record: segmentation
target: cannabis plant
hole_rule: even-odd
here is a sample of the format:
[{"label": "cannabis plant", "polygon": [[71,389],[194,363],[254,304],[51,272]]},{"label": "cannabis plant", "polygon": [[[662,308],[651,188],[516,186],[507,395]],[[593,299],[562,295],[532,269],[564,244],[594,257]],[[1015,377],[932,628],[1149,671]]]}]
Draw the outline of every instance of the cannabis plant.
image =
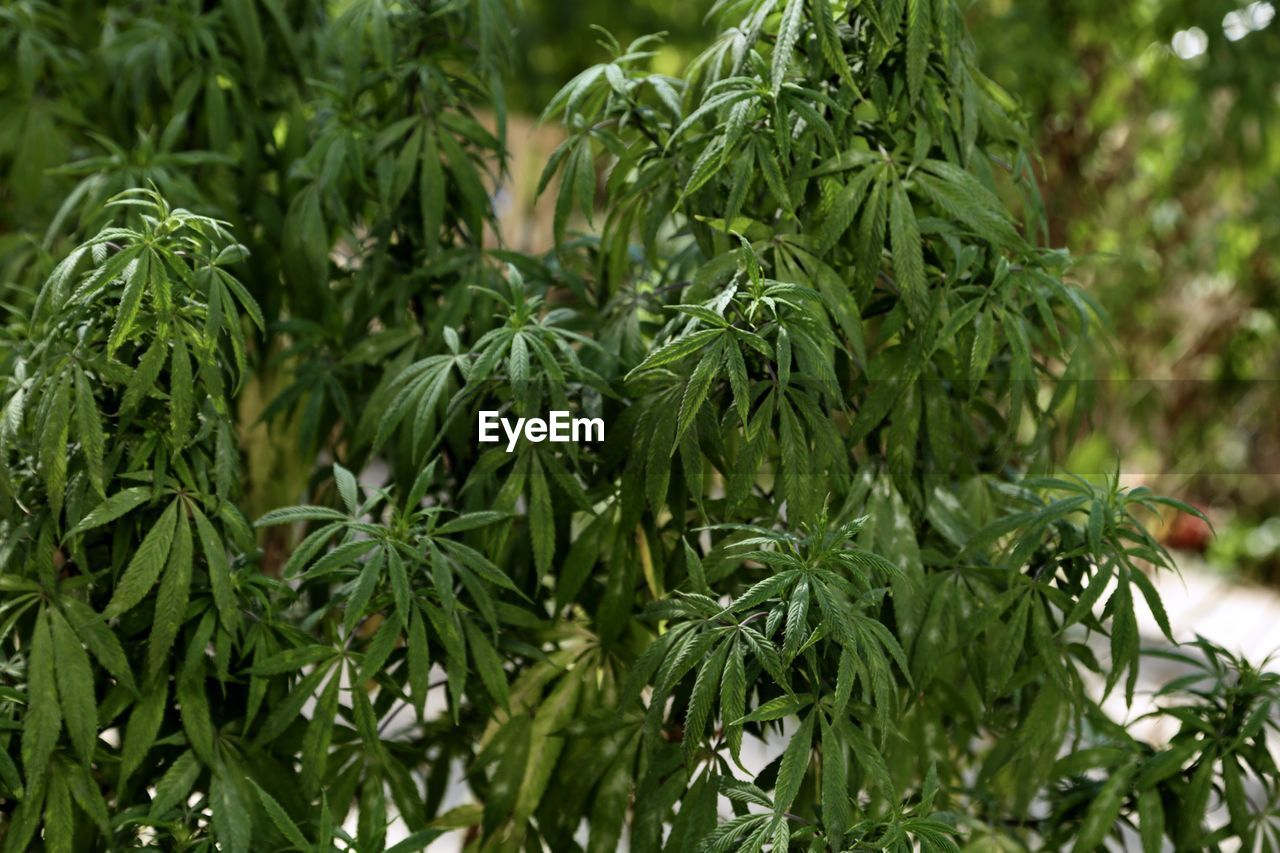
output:
[{"label": "cannabis plant", "polygon": [[[30,109],[59,93],[96,93],[81,109],[110,111],[92,135],[70,119],[58,131],[75,156],[46,175],[65,182],[66,201],[49,211],[34,190],[6,199],[6,226],[41,236],[3,255],[13,294],[0,422],[1,805],[5,849],[417,850],[453,830],[470,850],[999,850],[1137,843],[1145,849],[1274,848],[1279,776],[1269,746],[1280,690],[1275,677],[1203,641],[1171,655],[1191,671],[1165,689],[1153,712],[1179,728],[1170,742],[1151,744],[1101,710],[1103,694],[1133,703],[1143,648],[1136,613],[1145,606],[1174,641],[1150,573],[1173,565],[1145,525],[1178,501],[1056,471],[1053,438],[1088,414],[1090,359],[1107,333],[1099,308],[1064,279],[1070,255],[1046,248],[1033,159],[1010,97],[979,72],[957,6],[947,0],[721,0],[710,13],[721,33],[678,77],[652,71],[653,36],[624,47],[602,31],[603,61],[570,81],[545,111],[565,132],[540,181],[554,197],[554,251],[539,257],[501,249],[492,194],[505,175],[503,82],[510,11],[494,0],[320,5],[273,0],[256,6],[146,3],[76,15],[35,3],[6,6],[20,49],[2,68]],[[480,441],[479,412],[525,423],[555,411],[604,422],[604,442]]]}]

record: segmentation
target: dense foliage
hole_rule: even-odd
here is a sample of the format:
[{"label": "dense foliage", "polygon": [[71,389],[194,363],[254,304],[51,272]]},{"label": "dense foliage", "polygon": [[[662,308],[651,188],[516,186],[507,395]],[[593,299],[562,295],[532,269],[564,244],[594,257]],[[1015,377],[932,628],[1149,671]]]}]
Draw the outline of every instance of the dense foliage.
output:
[{"label": "dense foliage", "polygon": [[[1050,245],[1070,245],[1075,261],[1072,274],[1102,305],[1120,339],[1098,364],[1095,414],[1084,432],[1072,435],[1070,466],[1077,472],[1107,472],[1118,454],[1128,474],[1207,508],[1215,519],[1216,535],[1186,517],[1160,535],[1180,547],[1206,548],[1215,567],[1278,579],[1280,573],[1280,439],[1272,414],[1280,405],[1274,378],[1280,365],[1275,208],[1280,114],[1273,89],[1280,53],[1274,3],[1230,0],[978,0],[963,6],[982,68],[1017,101],[1037,153],[1036,172],[1044,198]],[[517,38],[522,74],[511,88],[512,100],[536,110],[555,90],[548,81],[566,81],[593,58],[585,21],[605,20],[618,37],[669,30],[653,60],[654,68],[675,74],[705,39],[698,4],[651,0],[625,6],[592,0],[572,4],[529,0]],[[515,208],[506,217],[530,211],[519,181]]]},{"label": "dense foliage", "polygon": [[[1280,155],[1280,114],[1274,92],[1280,36],[1273,3],[1188,0],[1161,2],[1033,2],[976,4],[972,18],[985,65],[995,79],[1016,85],[1043,159],[1052,234],[1084,256],[1077,272],[1126,335],[1099,401],[1101,409],[1120,416],[1099,418],[1093,458],[1121,449],[1131,470],[1172,475],[1158,482],[1217,510],[1228,525],[1211,547],[1218,563],[1263,569],[1273,581],[1280,577],[1279,522],[1255,526],[1280,514],[1280,436],[1273,413],[1280,405],[1274,380],[1280,365],[1276,178]],[[1080,466],[1086,463],[1089,448],[1079,448]]]},{"label": "dense foliage", "polygon": [[[567,130],[543,177],[555,200],[554,251],[540,258],[502,249],[491,195],[503,176],[509,9],[498,0],[322,5],[269,0],[260,4],[5,5],[5,119],[1,265],[9,317],[0,396],[0,799],[5,849],[417,849],[451,829],[476,850],[640,850],[1090,849],[1137,832],[1143,848],[1272,847],[1280,779],[1266,740],[1277,725],[1277,679],[1205,643],[1174,655],[1189,668],[1154,713],[1178,730],[1169,743],[1149,744],[1101,712],[1099,692],[1133,696],[1140,661],[1139,606],[1173,639],[1149,573],[1171,563],[1143,522],[1174,501],[1116,483],[1054,475],[1053,433],[1088,412],[1090,356],[1101,341],[1096,306],[1063,278],[1070,256],[1043,248],[1044,217],[1026,136],[1005,93],[979,71],[957,7],[946,0],[725,0],[713,11],[722,33],[676,77],[651,70],[653,38],[623,46],[601,33],[608,61],[582,71],[546,108]],[[532,417],[557,408],[605,420],[604,444],[477,444],[478,410]],[[470,802],[446,809],[459,784]]]}]

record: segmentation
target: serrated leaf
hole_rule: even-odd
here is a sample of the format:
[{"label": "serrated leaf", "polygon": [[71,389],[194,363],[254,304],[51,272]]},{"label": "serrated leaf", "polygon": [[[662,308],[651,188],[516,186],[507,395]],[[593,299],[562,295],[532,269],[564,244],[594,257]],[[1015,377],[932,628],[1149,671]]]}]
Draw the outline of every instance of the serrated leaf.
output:
[{"label": "serrated leaf", "polygon": [[735,638],[725,663],[724,673],[721,685],[720,706],[726,741],[730,750],[731,757],[741,766],[740,754],[742,745],[742,719],[744,715],[746,698],[745,656],[740,639]]},{"label": "serrated leaf", "polygon": [[95,492],[100,496],[105,496],[105,479],[104,466],[105,438],[96,399],[83,371],[77,370],[75,375],[76,393],[75,403],[77,435],[80,442],[90,480]]},{"label": "serrated leaf", "polygon": [[669,452],[673,453],[686,432],[694,421],[706,400],[723,358],[723,349],[734,345],[722,337],[697,364],[685,385],[680,404],[674,438]]},{"label": "serrated leaf", "polygon": [[931,0],[907,0],[906,15],[907,37],[907,72],[909,97],[912,101],[916,100],[920,93],[925,74],[932,31]]},{"label": "serrated leaf", "polygon": [[334,478],[340,496],[349,514],[354,515],[358,509],[359,491],[355,476],[340,464],[334,463],[333,468]]},{"label": "serrated leaf", "polygon": [[254,780],[250,779],[258,798],[271,822],[284,837],[299,850],[309,850],[311,846],[297,825],[275,798],[270,795]]},{"label": "serrated leaf", "polygon": [[55,677],[55,656],[54,643],[47,610],[41,608],[37,615],[31,637],[31,643],[27,658],[27,676],[28,712],[22,731],[22,754],[24,770],[28,787],[39,786],[61,730],[62,717]]},{"label": "serrated leaf", "polygon": [[532,542],[535,565],[541,575],[550,570],[555,548],[555,520],[549,487],[541,465],[535,463],[530,472],[529,481],[529,529]]},{"label": "serrated leaf", "polygon": [[780,90],[792,61],[795,46],[801,31],[803,20],[804,0],[789,0],[783,11],[772,59],[771,80],[773,93],[776,95]]},{"label": "serrated leaf", "polygon": [[181,337],[173,341],[171,356],[170,379],[170,398],[171,434],[174,447],[180,449],[186,444],[187,436],[193,416],[193,395],[191,365],[185,342]]},{"label": "serrated leaf", "polygon": [[143,600],[154,585],[168,557],[177,524],[179,500],[173,500],[165,510],[138,547],[117,584],[113,596],[103,614],[112,619],[131,609]]},{"label": "serrated leaf", "polygon": [[232,587],[231,569],[223,542],[212,524],[198,507],[192,506],[192,513],[205,559],[211,591],[223,625],[227,630],[234,633],[240,625],[240,614]]},{"label": "serrated leaf", "polygon": [[134,322],[140,309],[145,291],[152,273],[153,258],[151,251],[143,251],[137,259],[130,262],[123,272],[124,288],[117,307],[114,322],[108,341],[107,351],[110,356],[120,347],[133,328]]},{"label": "serrated leaf", "polygon": [[141,764],[154,743],[167,706],[167,680],[160,680],[140,697],[129,717],[125,732],[120,761],[119,778],[121,786]]},{"label": "serrated leaf", "polygon": [[774,814],[781,816],[787,812],[799,791],[808,767],[814,726],[814,720],[817,715],[816,711],[811,713],[803,719],[784,750],[779,768],[774,799]]},{"label": "serrated leaf", "polygon": [[157,818],[178,805],[185,799],[193,787],[202,769],[194,753],[188,749],[181,754],[167,769],[156,784],[153,798],[148,811],[150,817]]},{"label": "serrated leaf", "polygon": [[99,504],[78,523],[67,535],[72,536],[95,528],[116,520],[146,502],[154,492],[148,486],[137,486],[121,490]]},{"label": "serrated leaf", "polygon": [[715,702],[715,691],[721,680],[725,667],[726,658],[730,650],[730,643],[721,643],[718,649],[699,666],[693,689],[690,695],[683,739],[683,748],[687,765],[693,767]]},{"label": "serrated leaf", "polygon": [[147,670],[149,678],[157,677],[166,662],[182,622],[185,618],[189,598],[193,564],[193,541],[190,525],[185,515],[179,515],[168,557],[156,599],[151,633],[148,641],[147,660]]},{"label": "serrated leaf", "polygon": [[38,437],[40,468],[51,510],[55,517],[60,513],[64,497],[67,474],[67,445],[70,421],[70,378],[65,374],[57,379],[52,394],[52,399],[47,408]]},{"label": "serrated leaf", "polygon": [[922,323],[929,313],[928,298],[928,286],[926,282],[921,240],[915,215],[905,189],[899,182],[893,188],[890,203],[890,229],[894,272],[909,314],[918,323]]},{"label": "serrated leaf", "polygon": [[1090,804],[1072,849],[1073,853],[1085,853],[1096,850],[1103,842],[1114,826],[1129,792],[1129,784],[1134,772],[1134,765],[1126,765],[1109,776]]},{"label": "serrated leaf", "polygon": [[699,330],[670,342],[648,355],[641,364],[632,370],[628,377],[641,372],[677,362],[701,350],[725,334],[724,330],[716,328]]},{"label": "serrated leaf", "polygon": [[78,637],[61,613],[51,608],[47,613],[51,624],[58,691],[61,710],[70,737],[78,755],[87,767],[93,757],[97,736],[97,705],[94,693],[94,678],[89,658]]},{"label": "serrated leaf", "polygon": [[820,718],[821,755],[822,767],[822,806],[823,822],[831,837],[838,842],[843,836],[850,817],[846,751],[845,744],[825,718]]},{"label": "serrated leaf", "polygon": [[350,517],[333,508],[314,506],[294,506],[273,510],[265,514],[255,522],[255,527],[262,527],[316,520],[345,521]]}]

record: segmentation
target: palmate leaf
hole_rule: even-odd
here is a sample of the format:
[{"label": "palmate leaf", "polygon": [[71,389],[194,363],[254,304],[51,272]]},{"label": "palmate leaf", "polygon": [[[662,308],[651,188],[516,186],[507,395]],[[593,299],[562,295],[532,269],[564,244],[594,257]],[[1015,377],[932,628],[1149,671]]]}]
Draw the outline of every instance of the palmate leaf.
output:
[{"label": "palmate leaf", "polygon": [[[79,181],[46,230],[47,206],[23,185],[0,219],[48,232],[35,261],[10,258],[21,315],[29,265],[94,231],[97,200],[143,180],[157,185],[115,198],[112,223],[58,261],[0,368],[0,655],[17,675],[0,692],[10,748],[0,753],[6,848],[103,849],[140,839],[159,847],[383,849],[395,814],[415,850],[449,827],[464,829],[477,849],[636,850],[957,849],[958,844],[1091,848],[1137,825],[1146,848],[1251,845],[1253,782],[1276,776],[1264,748],[1278,702],[1276,679],[1202,643],[1203,666],[1170,687],[1158,715],[1178,733],[1157,749],[1105,716],[1078,676],[1081,666],[1132,692],[1141,643],[1134,608],[1141,596],[1166,635],[1174,629],[1140,563],[1171,563],[1134,513],[1160,499],[1114,486],[1028,480],[1065,405],[1088,408],[1082,356],[1099,348],[1097,306],[1061,281],[1065,260],[1021,236],[1046,231],[1014,100],[979,72],[959,8],[934,1],[717,0],[710,16],[723,35],[678,76],[650,73],[684,51],[601,36],[608,60],[576,76],[547,107],[569,125],[537,188],[558,176],[548,256],[525,253],[497,217],[509,175],[504,60],[520,10],[502,3],[356,4],[300,15],[287,3],[234,1],[177,25],[161,5],[144,0],[88,44],[56,8],[19,9],[0,75],[15,81],[28,137],[55,160],[86,127],[105,153],[65,167],[25,169],[51,190]],[[478,452],[467,420],[480,405],[526,416],[563,408],[606,419],[609,441]],[[169,205],[165,196],[238,222],[240,246],[224,224]],[[168,122],[136,137],[121,108]],[[1105,667],[1077,633],[1100,634],[1113,650]],[[470,802],[448,811],[460,766]],[[776,759],[753,766],[748,736]],[[1207,820],[1220,795],[1227,821]]]}]

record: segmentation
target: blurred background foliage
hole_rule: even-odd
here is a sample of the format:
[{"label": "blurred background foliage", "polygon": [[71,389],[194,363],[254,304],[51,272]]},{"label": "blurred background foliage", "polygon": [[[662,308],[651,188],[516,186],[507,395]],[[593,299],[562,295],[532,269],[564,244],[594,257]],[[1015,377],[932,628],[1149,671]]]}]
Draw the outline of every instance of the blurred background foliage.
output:
[{"label": "blurred background foliage", "polygon": [[[1215,0],[975,0],[966,12],[987,72],[1017,99],[1035,133],[1050,239],[1076,256],[1074,275],[1094,292],[1119,333],[1108,367],[1080,388],[1099,397],[1098,415],[1070,441],[1069,469],[1105,473],[1118,454],[1127,477],[1200,504],[1214,517],[1219,536],[1184,520],[1165,531],[1169,544],[1208,551],[1214,564],[1280,583],[1280,282],[1280,115],[1280,30],[1273,3]],[[147,180],[181,203],[188,177],[222,193],[250,194],[261,222],[277,222],[290,212],[282,208],[306,176],[280,174],[273,162],[245,163],[231,171],[222,154],[192,150],[191,130],[131,106],[149,102],[137,86],[152,85],[186,55],[203,55],[200,3],[173,4],[173,20],[146,39],[133,30],[80,31],[79,0],[68,0],[51,26],[51,6],[35,3],[0,4],[0,50],[16,58],[17,78],[0,93],[0,149],[0,282],[0,305],[23,306],[62,247],[54,240],[64,210],[96,210],[92,200]],[[485,120],[507,122],[510,172],[496,190],[501,231],[513,249],[548,249],[553,192],[534,202],[540,168],[561,140],[560,129],[532,118],[568,78],[606,56],[589,24],[602,21],[622,43],[645,33],[666,32],[654,63],[659,73],[680,68],[710,36],[709,0],[524,0],[516,21],[514,68],[505,94],[512,114]],[[308,69],[293,64],[289,38],[265,32],[257,57],[207,56],[205,77],[166,83],[203,115],[197,131],[212,150],[226,150],[215,136],[276,137],[283,158],[294,143],[286,121],[275,127],[240,127],[237,98],[273,101],[278,115],[302,108],[297,89],[246,92],[230,89],[217,64],[233,60],[280,67],[271,79],[306,86]],[[81,60],[77,49],[106,61],[84,80],[109,81],[125,63],[158,71],[122,85],[69,93],[51,89],[59,68]],[[271,459],[261,459],[262,482],[288,490],[304,472],[281,472]],[[251,388],[245,395],[244,427],[257,421],[255,400],[275,392]],[[291,18],[318,12],[284,0],[269,5]],[[41,38],[51,28],[68,27],[71,47]],[[277,263],[269,247],[258,247],[252,263]],[[250,456],[270,455],[266,438],[249,446]],[[104,163],[119,185],[103,185]],[[261,495],[263,506],[279,503],[277,495]],[[272,294],[257,294],[269,312]],[[109,88],[118,103],[100,101]]]},{"label": "blurred background foliage", "polygon": [[[1019,102],[1036,137],[1051,244],[1070,248],[1077,262],[1073,275],[1093,291],[1114,323],[1118,348],[1081,390],[1099,398],[1095,418],[1072,437],[1067,469],[1104,475],[1119,455],[1125,476],[1202,505],[1216,521],[1217,538],[1195,520],[1172,522],[1164,536],[1175,546],[1208,552],[1215,565],[1280,583],[1280,120],[1280,28],[1273,3],[1232,0],[974,0],[967,13],[984,70]],[[640,0],[636,2],[527,0],[516,52],[521,71],[510,103],[533,115],[560,85],[604,54],[588,24],[602,20],[622,42],[651,31],[667,33],[655,63],[657,71],[678,69],[708,36],[703,16],[709,3],[680,0]],[[516,164],[505,216],[508,223],[551,214],[531,206],[537,173],[521,178],[521,146],[550,151],[545,129],[510,137]],[[507,234],[547,234],[550,230],[514,227]]]}]

